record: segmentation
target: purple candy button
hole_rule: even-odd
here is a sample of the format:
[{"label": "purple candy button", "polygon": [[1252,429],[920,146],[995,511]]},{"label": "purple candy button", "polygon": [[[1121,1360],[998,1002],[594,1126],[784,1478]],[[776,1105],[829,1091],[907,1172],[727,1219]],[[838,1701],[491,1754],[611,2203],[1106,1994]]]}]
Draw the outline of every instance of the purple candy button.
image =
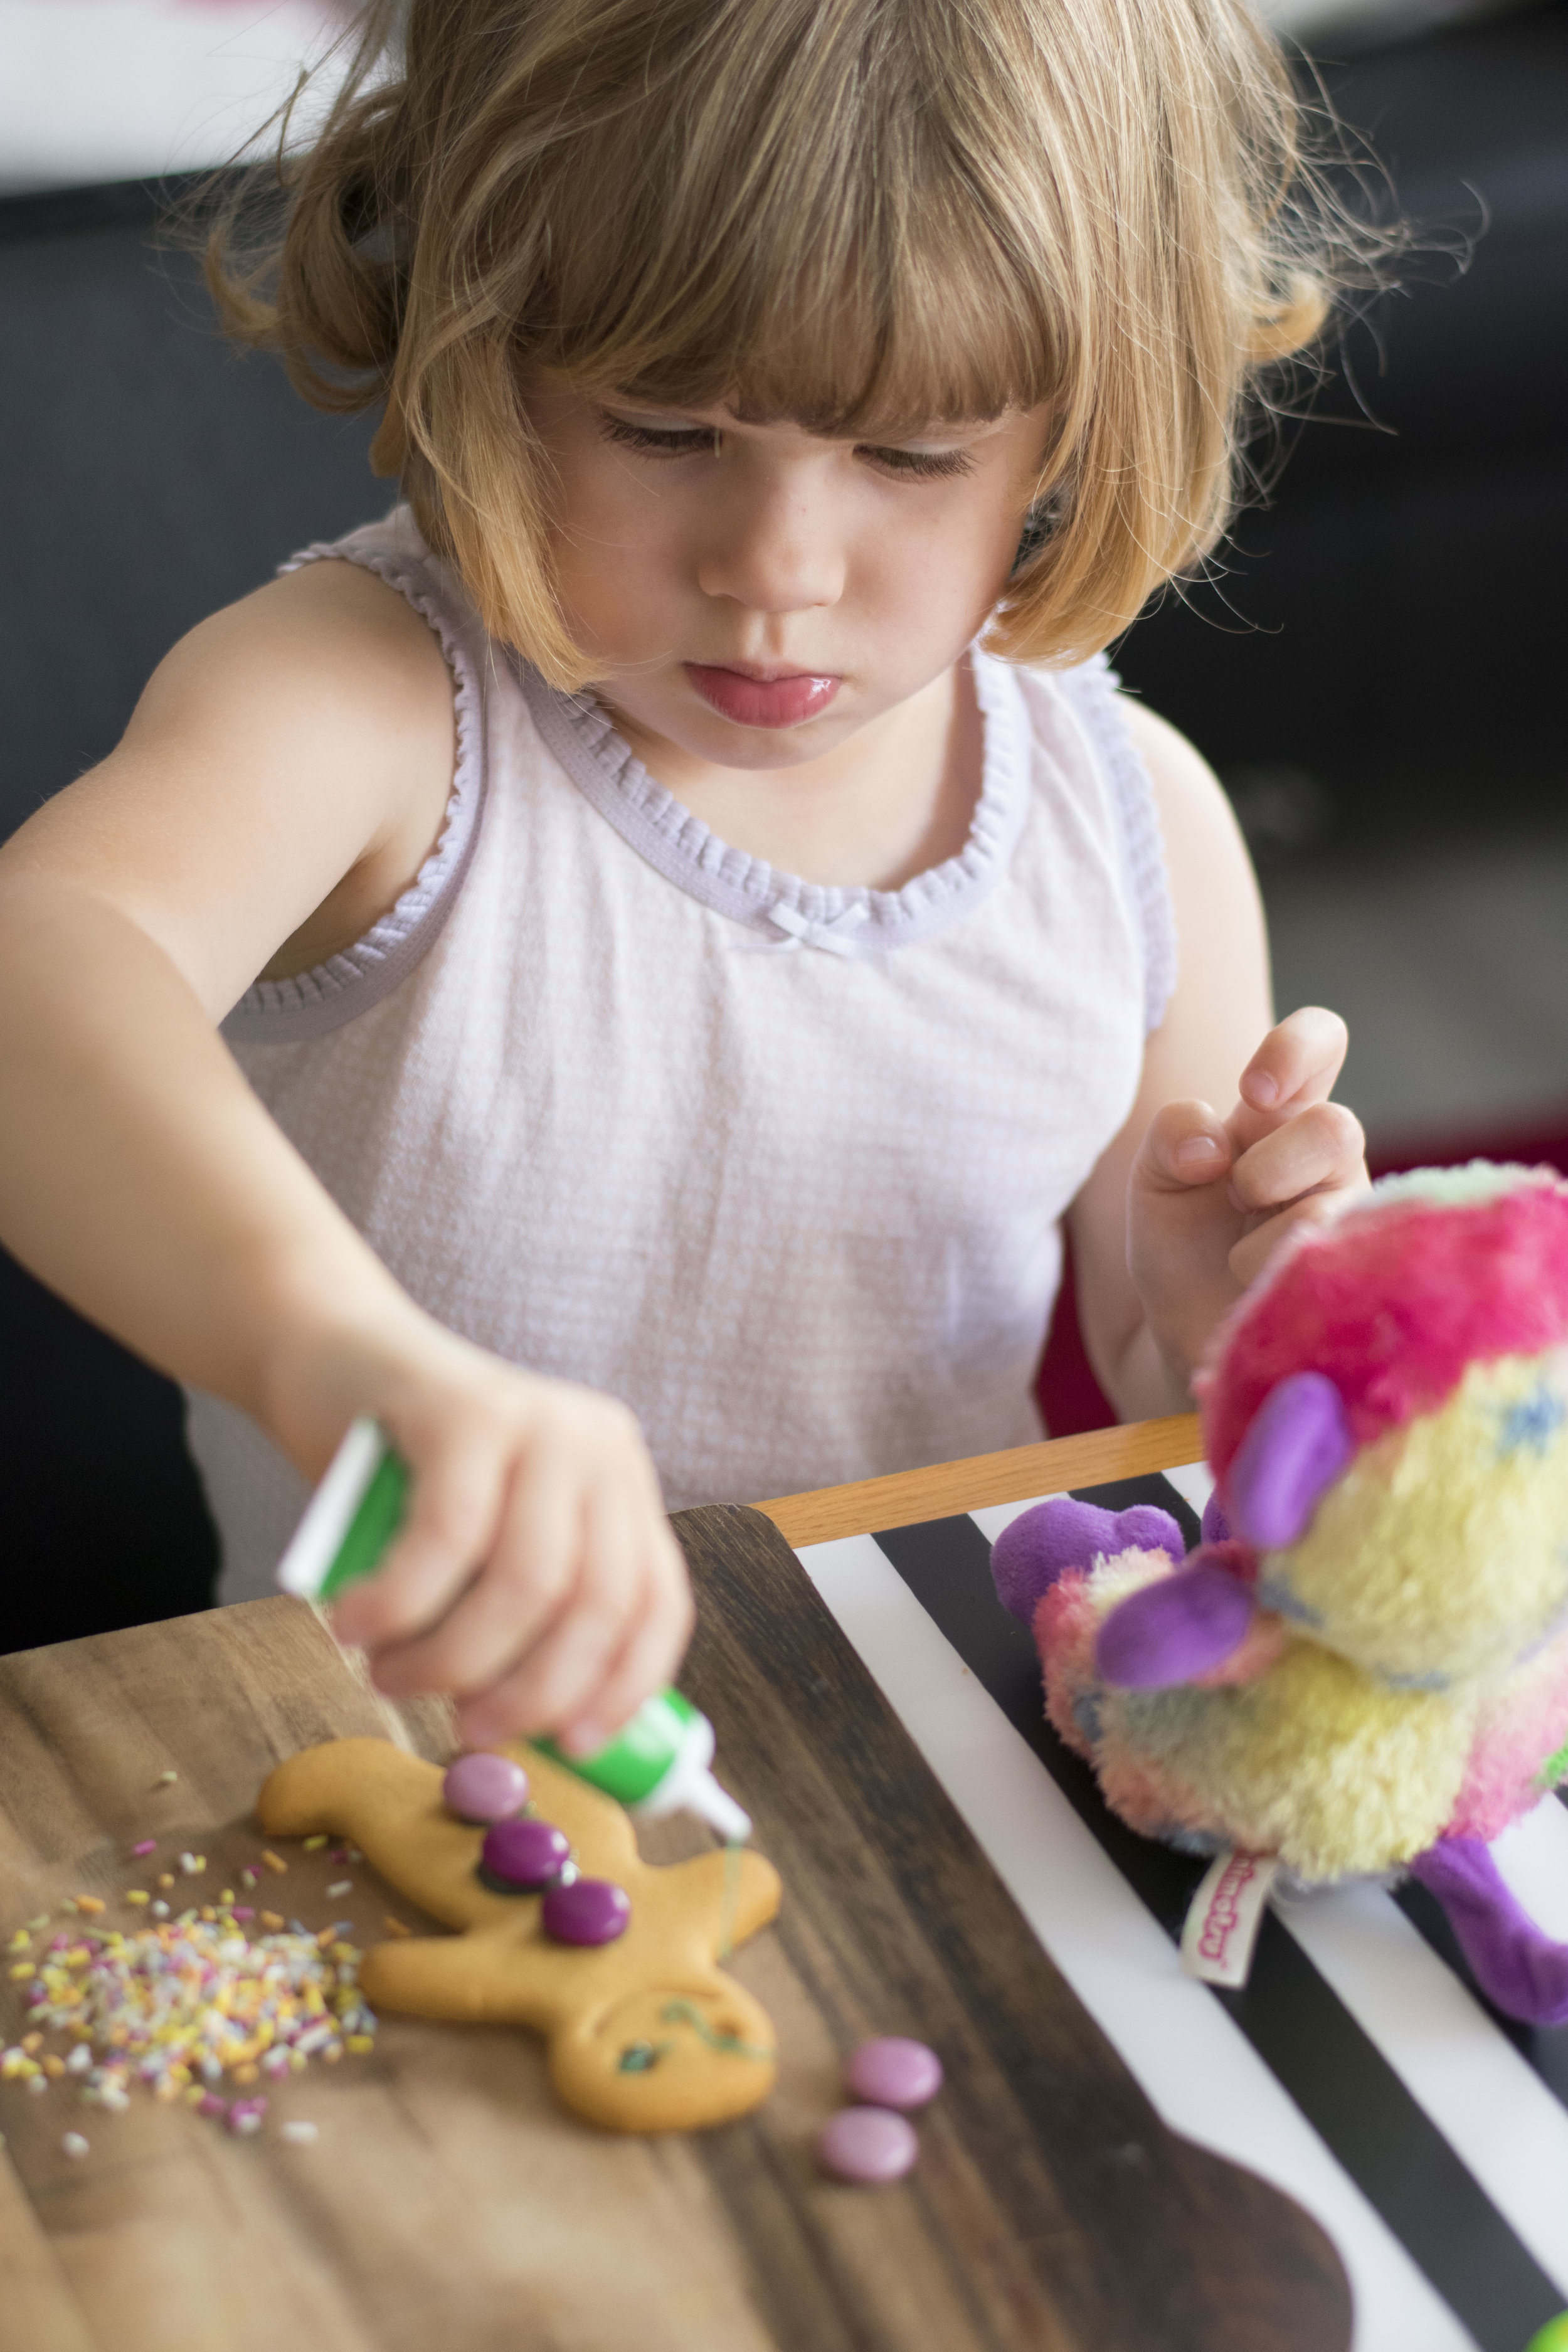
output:
[{"label": "purple candy button", "polygon": [[570,1855],[569,1841],[556,1826],[537,1819],[521,1818],[498,1822],[487,1832],[481,1849],[481,1867],[493,1877],[521,1889],[533,1890],[549,1885],[557,1878]]},{"label": "purple candy button", "polygon": [[528,1797],[529,1779],[519,1764],[498,1753],[477,1752],[461,1756],[447,1769],[443,1781],[443,1798],[447,1809],[460,1819],[476,1823],[499,1822],[520,1811]]},{"label": "purple candy button", "polygon": [[826,2170],[846,2181],[865,2185],[888,2183],[900,2179],[911,2169],[919,2155],[916,2132],[906,2117],[881,2106],[847,2107],[832,2117],[818,2136],[816,2147],[819,2162]]},{"label": "purple candy button", "polygon": [[626,1892],[613,1882],[580,1877],[569,1884],[552,1887],[544,1898],[540,1917],[546,1932],[556,1940],[578,1946],[599,1946],[614,1940],[624,1932],[630,1919],[631,1905]]},{"label": "purple candy button", "polygon": [[858,2046],[849,2058],[844,2080],[852,2095],[876,2108],[906,2109],[923,2105],[935,2096],[943,2081],[942,2065],[933,2051],[920,2042],[904,2037],[891,2036],[870,2039]]}]

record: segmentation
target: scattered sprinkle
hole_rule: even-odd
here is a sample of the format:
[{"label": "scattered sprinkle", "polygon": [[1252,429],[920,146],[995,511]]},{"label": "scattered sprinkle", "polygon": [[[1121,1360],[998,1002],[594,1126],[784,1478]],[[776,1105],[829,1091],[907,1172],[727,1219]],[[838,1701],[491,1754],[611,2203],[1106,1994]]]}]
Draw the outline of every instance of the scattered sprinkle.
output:
[{"label": "scattered sprinkle", "polygon": [[384,1926],[388,1934],[394,1937],[410,1937],[414,1931],[405,1924],[392,1915],[386,1915],[384,1920]]},{"label": "scattered sprinkle", "polygon": [[157,1851],[157,1840],[148,1837],[133,1844],[130,1851],[134,1858],[142,1858]]},{"label": "scattered sprinkle", "polygon": [[60,1906],[61,1912],[75,1915],[77,1906],[74,1898],[68,1896],[62,1900]]},{"label": "scattered sprinkle", "polygon": [[157,1882],[160,1887],[165,1890],[172,1889],[175,1883],[173,1874],[164,1873],[160,1874]]},{"label": "scattered sprinkle", "polygon": [[79,1913],[89,1916],[96,1916],[104,1912],[107,1906],[104,1900],[89,1895],[82,1895],[75,1898],[76,1908]]},{"label": "scattered sprinkle", "polygon": [[179,1869],[186,1876],[200,1874],[205,1871],[205,1857],[186,1851],[179,1855]]},{"label": "scattered sprinkle", "polygon": [[233,1916],[237,1921],[240,1920],[247,1921],[255,1917],[256,1914],[252,1906],[236,1904],[233,1908]]},{"label": "scattered sprinkle", "polygon": [[24,1952],[28,1951],[32,1946],[29,1931],[24,1927],[16,1931],[9,1940],[7,1949],[14,1952],[19,1951]]},{"label": "scattered sprinkle", "polygon": [[353,1892],[353,1882],[348,1879],[333,1883],[327,1887],[326,1893],[329,1899],[334,1899]]},{"label": "scattered sprinkle", "polygon": [[258,1884],[258,1873],[252,1866],[247,1865],[241,1869],[239,1874],[242,1884],[249,1888],[254,1888]]},{"label": "scattered sprinkle", "polygon": [[285,1925],[282,1916],[268,1910],[262,1910],[259,1915],[260,1926],[268,1932],[277,1932],[282,1930]]},{"label": "scattered sprinkle", "polygon": [[351,1864],[358,1864],[363,1862],[363,1854],[357,1847],[351,1845],[346,1850],[346,1858]]},{"label": "scattered sprinkle", "polygon": [[219,1895],[219,1904],[223,1906],[232,1906],[236,1900],[234,1889],[224,1889]]},{"label": "scattered sprinkle", "polygon": [[161,1787],[174,1784],[179,1780],[177,1771],[169,1768],[160,1774],[153,1787]]},{"label": "scattered sprinkle", "polygon": [[148,1891],[143,1889],[133,1889],[128,1891],[125,1897],[126,1902],[134,1906],[147,1906],[151,1899]]},{"label": "scattered sprinkle", "polygon": [[287,1863],[270,1849],[264,1850],[261,1859],[266,1867],[278,1874],[285,1874],[288,1868]]},{"label": "scattered sprinkle", "polygon": [[161,1919],[166,1919],[170,1914],[170,1906],[161,1899],[153,1902],[151,1906],[151,1913],[153,1916]]},{"label": "scattered sprinkle", "polygon": [[75,2132],[66,2132],[60,2143],[62,2151],[67,2157],[74,2160],[84,2159],[90,2152],[90,2143],[81,2135]]},{"label": "scattered sprinkle", "polygon": [[319,2137],[318,2126],[312,2121],[294,2120],[284,2123],[279,2130],[281,2138],[293,2145],[306,2145],[315,2143]]},{"label": "scattered sprinkle", "polygon": [[47,1912],[28,1921],[26,1926],[28,1932],[37,1932],[49,1925],[49,1916]]},{"label": "scattered sprinkle", "polygon": [[303,1851],[310,1853],[322,1850],[328,1844],[328,1837],[326,1833],[317,1833],[303,1839]]},{"label": "scattered sprinkle", "polygon": [[36,1964],[30,1960],[12,1964],[8,1972],[10,1979],[19,1981],[28,1979],[36,1973]]},{"label": "scattered sprinkle", "polygon": [[[66,2074],[75,2081],[86,2104],[124,2113],[138,2082],[162,2100],[186,2098],[247,2136],[260,2130],[267,2098],[260,2092],[226,2105],[219,2092],[226,2078],[247,2093],[264,2079],[300,2072],[315,2056],[331,2064],[374,2049],[376,2022],[358,1986],[359,1949],[331,1927],[313,1935],[263,1914],[268,1932],[252,1939],[233,1911],[203,1906],[164,1925],[61,1932],[34,1958],[17,1965],[32,1981],[28,2015],[39,2027],[0,2055],[0,2079],[20,2082],[36,2095]],[[47,2029],[72,2036],[69,2055],[34,2055],[43,2045]]]}]

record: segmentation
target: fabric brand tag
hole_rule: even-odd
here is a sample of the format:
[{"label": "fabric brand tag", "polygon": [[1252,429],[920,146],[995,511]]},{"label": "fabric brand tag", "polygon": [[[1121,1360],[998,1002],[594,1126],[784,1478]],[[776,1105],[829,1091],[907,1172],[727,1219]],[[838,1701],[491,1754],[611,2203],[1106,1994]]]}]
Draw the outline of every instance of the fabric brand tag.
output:
[{"label": "fabric brand tag", "polygon": [[1237,1989],[1247,1982],[1266,1904],[1279,1867],[1278,1858],[1231,1852],[1217,1855],[1196,1890],[1186,1916],[1181,1944],[1182,1966],[1188,1974],[1209,1983]]}]

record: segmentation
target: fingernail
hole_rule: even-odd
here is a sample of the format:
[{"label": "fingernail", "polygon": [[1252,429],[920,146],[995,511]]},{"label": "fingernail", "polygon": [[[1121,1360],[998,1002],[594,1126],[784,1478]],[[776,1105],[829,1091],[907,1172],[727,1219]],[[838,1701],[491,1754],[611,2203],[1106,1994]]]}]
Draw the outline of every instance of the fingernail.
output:
[{"label": "fingernail", "polygon": [[574,1725],[561,1735],[560,1745],[568,1755],[580,1759],[591,1758],[608,1744],[608,1737],[602,1726],[593,1720],[584,1720]]},{"label": "fingernail", "polygon": [[1279,1100],[1279,1087],[1276,1078],[1265,1072],[1255,1072],[1248,1081],[1248,1092],[1256,1107],[1265,1108]]},{"label": "fingernail", "polygon": [[1221,1147],[1216,1139],[1208,1134],[1199,1133],[1186,1138],[1177,1148],[1173,1158],[1178,1168],[1196,1168],[1212,1164],[1223,1156]]}]

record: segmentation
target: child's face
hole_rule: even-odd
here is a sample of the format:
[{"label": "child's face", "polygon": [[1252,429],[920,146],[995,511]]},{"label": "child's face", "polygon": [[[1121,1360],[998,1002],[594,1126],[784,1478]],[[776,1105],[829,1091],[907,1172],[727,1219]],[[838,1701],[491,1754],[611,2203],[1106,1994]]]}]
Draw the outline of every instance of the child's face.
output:
[{"label": "child's face", "polygon": [[704,764],[762,771],[816,760],[952,667],[995,603],[1010,572],[1047,433],[1045,411],[1012,412],[989,424],[946,428],[889,446],[820,437],[789,423],[739,423],[725,407],[678,413],[655,411],[608,393],[595,397],[552,383],[530,388],[529,413],[558,474],[551,541],[565,623],[631,735],[648,735]]}]

